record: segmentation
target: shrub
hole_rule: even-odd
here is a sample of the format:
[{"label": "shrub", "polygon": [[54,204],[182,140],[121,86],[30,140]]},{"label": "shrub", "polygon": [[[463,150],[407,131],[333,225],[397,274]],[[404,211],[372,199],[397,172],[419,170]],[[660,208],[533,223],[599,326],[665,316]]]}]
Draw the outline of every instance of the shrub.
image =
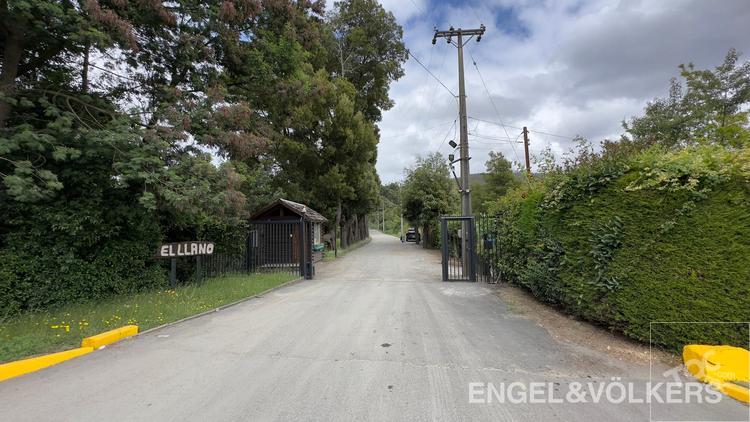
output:
[{"label": "shrub", "polygon": [[558,304],[566,311],[643,341],[652,337],[656,344],[675,349],[689,342],[722,343],[748,347],[748,325],[711,324],[650,324],[659,321],[700,321],[711,322],[750,321],[750,165],[750,155],[747,149],[737,151],[715,146],[701,146],[677,151],[647,150],[620,162],[582,166],[517,189],[495,204],[494,209],[500,217],[499,234],[501,240],[498,266],[511,281],[528,289],[542,301]]}]

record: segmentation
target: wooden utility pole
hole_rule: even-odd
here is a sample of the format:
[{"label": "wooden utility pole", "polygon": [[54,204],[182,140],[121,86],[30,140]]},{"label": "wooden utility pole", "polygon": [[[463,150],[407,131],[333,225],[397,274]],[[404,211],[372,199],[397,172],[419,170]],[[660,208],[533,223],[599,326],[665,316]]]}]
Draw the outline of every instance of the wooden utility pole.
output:
[{"label": "wooden utility pole", "polygon": [[525,162],[527,174],[530,176],[531,174],[530,163],[529,146],[528,129],[524,125],[523,130],[524,143],[525,157]]},{"label": "wooden utility pole", "polygon": [[399,184],[399,204],[400,224],[400,236],[401,238],[404,234],[403,227],[403,211],[402,190],[402,184]]},{"label": "wooden utility pole", "polygon": [[382,206],[382,225],[383,233],[385,233],[386,232],[385,227],[385,211],[384,200],[384,196],[381,200]]},{"label": "wooden utility pole", "polygon": [[[478,43],[485,31],[485,26],[481,24],[479,29],[455,29],[451,27],[446,31],[440,31],[436,29],[433,37],[432,44],[436,43],[437,38],[446,38],[448,43],[456,46],[458,51],[459,104],[460,134],[460,143],[459,147],[460,151],[461,185],[461,201],[462,217],[468,217],[472,216],[471,202],[471,192],[469,182],[470,169],[469,162],[468,130],[466,104],[463,57],[463,48],[475,35]],[[461,231],[463,264],[465,271],[468,267],[469,237],[469,223],[464,220]],[[451,41],[456,36],[456,42]],[[468,37],[465,42],[463,37]]]}]

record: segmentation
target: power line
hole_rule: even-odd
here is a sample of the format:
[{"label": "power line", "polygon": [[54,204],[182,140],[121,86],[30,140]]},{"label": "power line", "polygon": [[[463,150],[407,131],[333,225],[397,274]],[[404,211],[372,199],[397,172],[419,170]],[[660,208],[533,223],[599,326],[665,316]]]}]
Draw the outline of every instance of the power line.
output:
[{"label": "power line", "polygon": [[449,134],[450,134],[451,129],[454,129],[454,139],[455,137],[455,126],[458,119],[454,119],[452,126],[448,129],[448,131],[445,136],[441,144],[436,151],[439,152],[445,143]]},{"label": "power line", "polygon": [[[474,133],[469,133],[469,135],[478,138],[488,140],[492,140],[500,142],[511,143],[522,143],[517,141],[518,137],[514,139],[516,139],[517,140],[512,140],[512,138],[502,138],[486,136]],[[485,143],[487,142],[476,141],[481,143]]]},{"label": "power line", "polygon": [[[434,99],[436,94],[440,90],[437,90],[437,84],[431,87],[429,94],[429,101],[428,99],[429,107],[427,114],[430,115],[434,107],[435,103]],[[447,49],[444,49],[443,52],[442,59],[436,70],[439,71],[443,69],[446,60],[447,54]],[[432,57],[435,46],[433,44],[431,50],[431,57]],[[430,66],[431,68],[431,63]]]},{"label": "power line", "polygon": [[[510,138],[507,130],[500,117],[500,114],[491,95],[489,91],[482,75],[479,69],[471,50],[468,50],[474,66],[479,76],[485,91],[496,114],[499,122],[505,133],[506,137]],[[517,162],[521,162],[520,158],[513,143],[510,143],[511,147]],[[530,185],[530,181],[527,174],[527,181]]]},{"label": "power line", "polygon": [[572,140],[574,140],[576,137],[567,136],[545,132],[538,130],[528,129],[529,132],[537,133],[555,137],[567,139]]},{"label": "power line", "polygon": [[423,67],[425,71],[429,74],[437,81],[455,98],[458,96],[451,90],[421,62],[409,49],[408,53],[410,57],[414,59],[419,65]]},{"label": "power line", "polygon": [[[490,124],[521,130],[524,129],[521,127],[517,127],[509,125],[503,123],[499,123],[492,121],[469,116],[470,119]],[[575,139],[575,137],[563,135],[555,134],[539,130],[532,129],[528,129],[529,132],[557,137],[571,140]]]},{"label": "power line", "polygon": [[[436,129],[450,123],[455,124],[455,120],[453,121],[449,121],[429,127],[429,128],[421,130],[422,133],[425,134],[432,130]],[[403,139],[407,136],[414,135],[412,134],[404,134],[404,137],[399,136],[399,137],[392,136],[384,137],[380,138],[380,141],[387,140],[398,140]],[[448,129],[450,130],[452,127]]]}]

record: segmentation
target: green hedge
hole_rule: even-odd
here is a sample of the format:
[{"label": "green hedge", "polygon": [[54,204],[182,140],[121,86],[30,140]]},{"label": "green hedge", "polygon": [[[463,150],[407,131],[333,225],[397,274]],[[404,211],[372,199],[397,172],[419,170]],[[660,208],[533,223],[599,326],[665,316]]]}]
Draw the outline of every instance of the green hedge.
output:
[{"label": "green hedge", "polygon": [[721,343],[748,347],[748,324],[650,324],[654,322],[719,322],[750,321],[750,185],[748,181],[748,150],[728,151],[707,146],[675,152],[648,151],[627,160],[605,161],[549,176],[543,181],[518,189],[495,204],[494,211],[501,216],[500,268],[508,279],[528,289],[541,300],[558,306],[574,315],[603,325],[646,343],[651,336],[656,344],[675,350],[688,343]]},{"label": "green hedge", "polygon": [[[4,223],[7,231],[0,236],[0,319],[26,311],[37,310],[66,303],[102,298],[117,294],[130,293],[168,284],[166,272],[153,257],[156,246],[161,239],[162,233],[156,214],[128,201],[129,191],[122,189],[110,189],[103,183],[88,185],[81,181],[71,184],[66,195],[49,202],[34,204],[7,202],[0,207],[9,217]],[[87,189],[86,195],[74,189]]]}]

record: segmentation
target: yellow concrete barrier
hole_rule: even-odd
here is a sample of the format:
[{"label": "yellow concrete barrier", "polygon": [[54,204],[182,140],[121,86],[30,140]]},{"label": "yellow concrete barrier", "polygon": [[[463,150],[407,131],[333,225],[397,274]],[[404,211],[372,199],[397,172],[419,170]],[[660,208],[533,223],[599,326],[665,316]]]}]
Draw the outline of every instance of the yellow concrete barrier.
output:
[{"label": "yellow concrete barrier", "polygon": [[91,347],[96,348],[116,342],[120,340],[138,334],[138,326],[134,325],[128,325],[89,337],[83,339],[81,345],[83,347]]},{"label": "yellow concrete barrier", "polygon": [[688,371],[701,381],[711,384],[725,394],[740,401],[750,404],[750,393],[747,387],[737,384],[750,381],[750,351],[745,349],[731,346],[688,345],[683,348],[683,360]]},{"label": "yellow concrete barrier", "polygon": [[0,365],[0,381],[15,377],[36,371],[76,357],[90,353],[94,350],[92,347],[83,347],[75,349],[12,362]]}]

